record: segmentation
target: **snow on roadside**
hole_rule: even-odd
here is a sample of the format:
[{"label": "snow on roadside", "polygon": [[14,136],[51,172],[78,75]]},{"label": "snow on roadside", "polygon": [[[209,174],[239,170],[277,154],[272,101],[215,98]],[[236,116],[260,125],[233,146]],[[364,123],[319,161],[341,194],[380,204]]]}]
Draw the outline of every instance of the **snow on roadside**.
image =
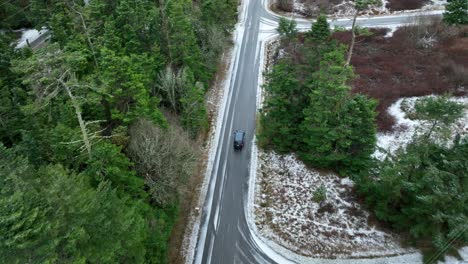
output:
[{"label": "snow on roadside", "polygon": [[[388,109],[388,113],[395,118],[394,132],[388,133],[377,133],[377,145],[378,149],[374,152],[373,156],[381,161],[388,155],[385,153],[393,153],[398,149],[405,146],[410,143],[414,136],[424,134],[429,128],[427,124],[424,124],[422,120],[415,120],[408,118],[407,113],[414,111],[414,105],[417,100],[423,97],[412,97],[408,98],[402,98],[393,104]],[[463,117],[456,121],[452,130],[452,136],[458,133],[462,136],[467,136],[468,132],[468,97],[451,98],[451,100],[462,104],[465,106]]]},{"label": "snow on roadside", "polygon": [[[353,258],[391,256],[411,253],[416,250],[402,248],[399,243],[399,236],[386,232],[374,225],[368,212],[362,208],[358,200],[352,193],[353,183],[348,178],[343,179],[330,172],[321,172],[308,168],[293,155],[279,155],[273,152],[263,152],[259,150],[257,168],[257,191],[255,195],[255,223],[261,236],[272,240],[301,255],[313,257],[328,258]],[[325,186],[327,199],[321,202],[313,202],[314,193],[321,185]]]}]

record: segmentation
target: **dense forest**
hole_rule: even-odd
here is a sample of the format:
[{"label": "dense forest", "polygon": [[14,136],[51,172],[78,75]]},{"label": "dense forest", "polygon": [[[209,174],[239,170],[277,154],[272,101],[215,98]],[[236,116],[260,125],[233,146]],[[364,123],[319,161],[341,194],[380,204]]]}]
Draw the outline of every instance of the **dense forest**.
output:
[{"label": "dense forest", "polygon": [[[296,153],[300,159],[310,166],[334,171],[344,177],[350,177],[354,180],[356,191],[376,217],[411,238],[411,242],[425,251],[425,261],[432,263],[447,252],[456,253],[455,249],[468,244],[468,137],[459,134],[451,135],[453,123],[463,115],[464,106],[450,100],[448,96],[424,97],[416,101],[412,117],[422,121],[427,130],[422,127],[416,129],[426,132],[414,136],[407,147],[402,146],[395,154],[389,153],[383,161],[372,156],[376,148],[376,136],[378,124],[376,107],[381,97],[370,98],[365,92],[370,89],[352,89],[353,81],[357,77],[351,60],[353,45],[345,45],[336,38],[342,32],[331,32],[325,16],[321,15],[307,33],[297,33],[295,20],[281,19],[277,30],[280,35],[279,51],[274,59],[274,64],[266,75],[264,90],[266,95],[261,111],[258,136],[260,146],[281,153]],[[464,13],[451,6],[461,4],[453,0],[444,17],[444,31],[452,31],[451,40],[457,41],[456,36],[466,41],[466,31],[462,25]],[[373,35],[372,31],[354,26],[349,43],[355,43],[355,38]],[[467,79],[453,79],[454,90],[462,91]],[[427,24],[407,27],[406,32],[414,32],[414,28],[429,31]],[[408,88],[400,80],[397,92]],[[442,73],[446,77],[454,76],[451,71],[457,67]],[[432,50],[423,51],[418,42],[420,54]],[[422,94],[418,96],[432,94],[430,90]],[[392,71],[383,74],[392,76]],[[402,41],[403,45],[414,45]],[[384,87],[379,84],[377,89]]]},{"label": "dense forest", "polygon": [[[185,0],[158,1],[142,0],[14,0],[0,2],[0,238],[0,263],[168,263],[168,242],[173,226],[178,217],[184,184],[193,175],[200,151],[197,146],[208,128],[205,95],[213,79],[222,50],[229,42],[229,37],[237,18],[237,0],[205,0],[193,2]],[[49,29],[51,39],[39,48],[14,49],[15,30],[29,27]]]}]

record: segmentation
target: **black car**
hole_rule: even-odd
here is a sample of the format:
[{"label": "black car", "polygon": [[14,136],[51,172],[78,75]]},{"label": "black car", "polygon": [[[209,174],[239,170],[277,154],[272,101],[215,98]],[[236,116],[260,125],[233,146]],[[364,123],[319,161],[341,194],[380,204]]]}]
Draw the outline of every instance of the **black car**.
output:
[{"label": "black car", "polygon": [[234,149],[237,150],[242,150],[242,149],[244,145],[245,132],[240,130],[236,130],[234,134]]}]

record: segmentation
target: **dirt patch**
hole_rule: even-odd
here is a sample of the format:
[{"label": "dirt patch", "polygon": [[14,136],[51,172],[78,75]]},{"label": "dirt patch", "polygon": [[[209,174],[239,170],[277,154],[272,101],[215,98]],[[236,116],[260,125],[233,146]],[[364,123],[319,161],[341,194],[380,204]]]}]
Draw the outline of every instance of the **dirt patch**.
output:
[{"label": "dirt patch", "polygon": [[[395,123],[393,118],[386,111],[388,107],[400,98],[405,97],[423,96],[433,94],[451,93],[455,96],[466,95],[468,84],[468,27],[448,27],[437,21],[428,26],[421,26],[403,27],[394,32],[393,37],[387,38],[385,29],[372,30],[373,36],[359,37],[357,41],[351,62],[358,76],[353,83],[353,92],[366,94],[373,98],[377,99],[379,103],[377,109],[378,113],[377,120],[379,131],[390,131]],[[351,36],[350,32],[336,32],[333,37],[346,44],[350,42]]]},{"label": "dirt patch", "polygon": [[426,5],[430,3],[430,0],[389,0],[386,6],[390,11],[391,11],[414,10],[419,9]]}]

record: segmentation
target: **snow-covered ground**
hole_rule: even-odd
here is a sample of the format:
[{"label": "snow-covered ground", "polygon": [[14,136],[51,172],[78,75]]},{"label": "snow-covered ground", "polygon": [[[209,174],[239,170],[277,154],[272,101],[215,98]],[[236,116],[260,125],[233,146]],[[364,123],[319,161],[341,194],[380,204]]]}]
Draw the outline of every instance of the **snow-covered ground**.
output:
[{"label": "snow-covered ground", "polygon": [[[376,258],[376,264],[381,257],[398,256],[398,262],[381,262],[385,263],[404,263],[399,261],[410,261],[405,263],[423,263],[418,252],[415,248],[404,247],[400,244],[401,238],[395,234],[378,226],[367,210],[363,209],[360,202],[353,193],[353,182],[347,178],[341,178],[332,172],[320,171],[307,167],[292,154],[284,155],[258,150],[256,154],[256,173],[254,201],[252,209],[255,223],[255,228],[259,235],[268,241],[286,248],[295,254],[308,257],[312,260],[319,258],[342,258],[347,259]],[[412,120],[407,117],[407,113],[413,112],[415,102],[422,97],[401,98],[387,110],[396,120],[396,129],[394,133],[378,134],[378,145],[390,152],[394,152],[398,147],[403,147],[411,141],[413,135],[426,132],[428,127],[420,120]],[[453,124],[452,135],[458,133],[463,136],[468,136],[468,97],[459,97],[450,99],[465,105],[464,115]],[[464,247],[458,251],[464,260],[460,260],[447,255],[444,260],[437,263],[456,264],[468,263],[468,247]],[[314,194],[322,185],[326,191],[326,200],[319,202],[314,201]],[[376,151],[375,156],[379,158],[384,158],[386,154],[381,151]]]},{"label": "snow-covered ground", "polygon": [[[361,202],[353,194],[353,182],[347,178],[340,178],[334,173],[315,170],[307,167],[293,155],[279,155],[273,152],[266,152],[259,150],[254,145],[252,156],[252,165],[249,195],[249,205],[247,211],[250,228],[257,243],[271,256],[280,253],[279,263],[335,263],[371,263],[375,264],[406,263],[410,264],[423,263],[421,254],[416,249],[400,245],[402,238],[386,229],[379,227],[368,211],[361,207]],[[395,116],[397,129],[395,133],[378,135],[378,145],[393,151],[399,146],[403,146],[408,143],[415,132],[415,127],[420,125],[421,121],[408,119],[401,107],[403,98],[390,107],[389,112]],[[468,246],[458,250],[463,261],[450,256],[445,256],[444,261],[439,261],[438,264],[468,264]],[[466,107],[464,117],[456,122],[456,131],[467,134],[468,116]],[[272,40],[270,49],[264,50],[267,58],[262,64],[263,70],[268,70],[276,41]],[[314,193],[322,184],[325,188],[327,198],[321,202],[313,201]],[[406,98],[403,104],[406,111],[411,111],[417,98]],[[261,107],[263,99],[261,86],[258,86],[257,107]],[[468,97],[460,97],[452,100],[468,105]],[[374,155],[382,157],[383,153],[377,151]],[[259,84],[263,83],[263,76],[259,76]]]},{"label": "snow-covered ground", "polygon": [[[377,133],[377,144],[378,148],[373,155],[378,159],[382,160],[386,157],[386,153],[394,153],[398,148],[406,146],[412,140],[413,136],[424,134],[429,128],[428,124],[424,124],[423,120],[418,120],[410,119],[407,114],[414,111],[414,104],[420,97],[413,97],[409,98],[402,98],[390,106],[388,109],[389,114],[395,118],[394,132],[388,133]],[[468,136],[468,97],[459,97],[450,99],[465,106],[463,117],[457,120],[452,127],[452,135],[459,134],[463,137]]]},{"label": "snow-covered ground", "polygon": [[[362,207],[352,191],[353,182],[347,178],[341,178],[331,172],[322,172],[308,168],[293,155],[279,155],[273,152],[265,152],[259,151],[257,167],[257,189],[255,197],[255,223],[261,235],[302,255],[314,257],[337,258],[352,258],[390,256],[410,253],[415,251],[414,249],[401,247],[398,236],[382,229],[377,227],[367,211]],[[326,191],[326,199],[320,202],[314,202],[313,195],[323,185]]]}]

